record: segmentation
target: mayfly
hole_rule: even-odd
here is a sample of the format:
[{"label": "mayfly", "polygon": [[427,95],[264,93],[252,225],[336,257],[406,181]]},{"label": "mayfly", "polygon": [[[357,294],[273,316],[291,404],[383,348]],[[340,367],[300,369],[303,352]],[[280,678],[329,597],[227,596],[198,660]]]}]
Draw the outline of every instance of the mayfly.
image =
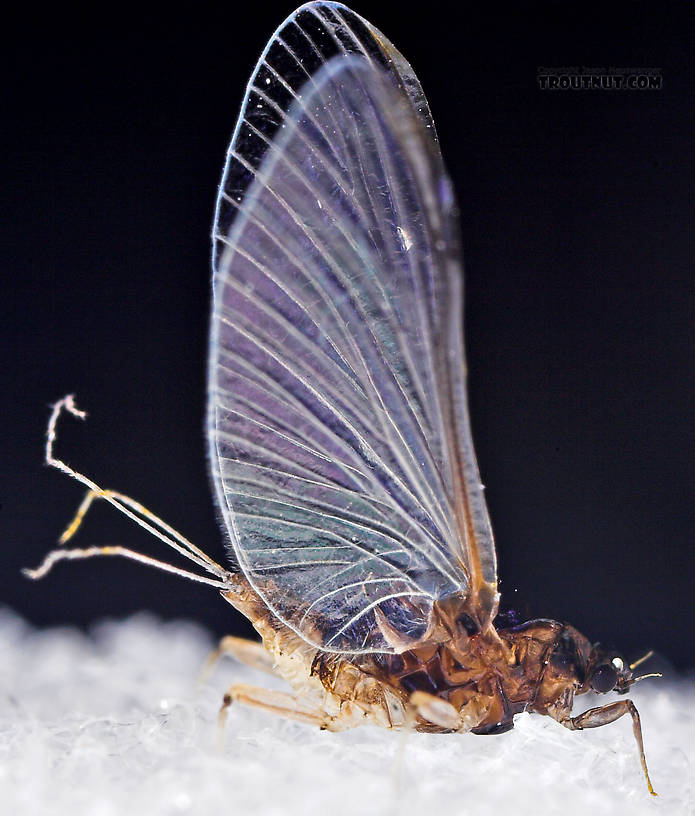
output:
[{"label": "mayfly", "polygon": [[572,715],[573,697],[589,691],[626,693],[636,680],[631,666],[564,623],[542,619],[504,628],[495,625],[499,602],[495,547],[472,443],[466,395],[462,325],[462,268],[454,199],[425,95],[409,63],[376,28],[339,3],[313,2],[299,8],[274,32],[249,82],[219,189],[213,235],[213,271],[208,407],[209,461],[232,564],[226,569],[133,499],[100,487],[53,455],[57,420],[62,410],[83,416],[70,396],[56,404],[48,426],[46,460],[85,484],[89,491],[60,543],[72,538],[94,498],[103,498],[195,564],[204,576],[118,546],[54,550],[29,577],[40,578],[59,560],[118,554],[212,585],[257,628],[263,644],[232,637],[223,639],[220,649],[289,680],[293,693],[240,685],[230,687],[222,708],[236,700],[336,732],[368,721],[387,728],[412,727],[420,731],[498,734],[513,728],[514,716],[524,710],[548,715],[569,729],[594,728],[629,714],[650,793],[639,715],[629,698]]}]

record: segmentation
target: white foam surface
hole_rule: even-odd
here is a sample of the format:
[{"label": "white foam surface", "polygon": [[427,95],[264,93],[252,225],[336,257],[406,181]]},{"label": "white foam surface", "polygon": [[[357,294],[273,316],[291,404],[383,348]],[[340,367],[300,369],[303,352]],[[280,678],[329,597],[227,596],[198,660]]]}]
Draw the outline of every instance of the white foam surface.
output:
[{"label": "white foam surface", "polygon": [[361,816],[365,814],[431,815],[538,814],[691,814],[695,812],[695,683],[691,681],[647,681],[631,693],[642,715],[647,760],[659,798],[647,794],[628,718],[593,731],[569,732],[546,717],[519,715],[514,731],[499,736],[399,734],[367,727],[336,735],[239,706],[231,709],[223,751],[216,745],[216,717],[223,692],[233,682],[268,684],[268,678],[225,659],[202,685],[195,682],[213,643],[205,631],[187,622],[163,624],[148,614],[96,626],[89,637],[70,629],[33,630],[8,611],[0,616],[0,813],[16,816],[131,816],[243,814]]}]

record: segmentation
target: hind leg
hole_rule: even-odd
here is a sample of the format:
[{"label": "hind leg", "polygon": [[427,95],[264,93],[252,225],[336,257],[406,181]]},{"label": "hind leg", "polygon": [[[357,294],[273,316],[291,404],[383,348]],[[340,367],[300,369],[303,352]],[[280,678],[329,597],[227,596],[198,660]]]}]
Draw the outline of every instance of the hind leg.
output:
[{"label": "hind leg", "polygon": [[225,655],[229,655],[245,665],[274,676],[279,676],[275,670],[274,661],[271,655],[261,643],[245,638],[233,636],[225,636],[220,641],[217,648],[213,650],[207,659],[201,671],[201,681],[206,678],[219,660]]},{"label": "hind leg", "polygon": [[268,689],[247,684],[235,684],[230,686],[224,697],[218,716],[218,744],[222,745],[228,710],[234,701],[246,705],[262,709],[275,715],[323,728],[328,728],[333,719],[324,712],[310,706],[292,693]]}]

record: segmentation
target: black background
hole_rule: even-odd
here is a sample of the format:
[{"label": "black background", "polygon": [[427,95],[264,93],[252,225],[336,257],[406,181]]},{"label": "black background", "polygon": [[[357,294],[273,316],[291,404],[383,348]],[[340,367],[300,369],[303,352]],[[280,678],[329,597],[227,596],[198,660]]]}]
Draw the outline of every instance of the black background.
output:
[{"label": "black background", "polygon": [[[619,645],[630,658],[652,646],[683,669],[693,665],[695,358],[695,204],[694,31],[690,7],[633,4],[623,13],[585,4],[524,5],[515,11],[489,3],[484,11],[431,1],[406,9],[402,3],[356,3],[354,8],[379,26],[413,64],[427,93],[460,202],[466,265],[466,324],[474,437],[497,538],[503,601],[525,614],[569,620],[592,638]],[[37,624],[80,623],[148,608],[166,618],[190,616],[221,634],[251,628],[212,591],[115,558],[61,566],[39,585],[20,577],[19,567],[39,563],[81,499],[81,487],[41,464],[48,404],[71,390],[91,415],[87,424],[65,419],[58,453],[102,483],[136,497],[219,560],[225,557],[207,480],[203,431],[210,225],[218,177],[248,77],[266,40],[292,7],[289,3],[261,2],[135,13],[112,4],[109,17],[61,10],[21,22],[7,44],[5,157],[2,324],[4,339],[0,538],[3,547],[1,600]],[[539,64],[662,68],[662,91],[540,91],[535,80]],[[160,545],[107,507],[97,507],[74,543],[123,543],[162,556]]]}]

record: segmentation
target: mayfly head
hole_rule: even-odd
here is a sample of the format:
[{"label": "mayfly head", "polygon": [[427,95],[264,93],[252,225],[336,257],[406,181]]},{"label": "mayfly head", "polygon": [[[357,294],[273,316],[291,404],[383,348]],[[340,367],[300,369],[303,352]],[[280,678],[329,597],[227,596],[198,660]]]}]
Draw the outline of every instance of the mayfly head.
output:
[{"label": "mayfly head", "polygon": [[626,694],[634,683],[648,677],[660,677],[661,673],[652,673],[634,676],[634,669],[651,656],[650,652],[642,658],[628,665],[623,657],[613,650],[606,650],[598,643],[593,646],[589,659],[587,678],[587,684],[594,692],[603,693],[614,691],[620,694]]},{"label": "mayfly head", "polygon": [[577,715],[572,715],[573,697],[591,691],[602,694],[612,691],[625,694],[636,681],[652,675],[634,676],[634,670],[651,655],[629,664],[617,653],[589,640],[575,628],[565,623],[544,619],[538,619],[499,632],[503,641],[508,644],[514,670],[521,668],[524,683],[533,688],[532,697],[525,708],[551,717],[570,730],[581,730],[606,725],[626,715],[632,718],[634,734],[649,793],[655,794],[649,778],[644,751],[639,713],[632,700],[626,699],[595,706]]},{"label": "mayfly head", "polygon": [[[575,694],[582,694],[591,691],[602,694],[614,691],[621,694],[626,694],[634,683],[647,677],[660,676],[657,672],[635,676],[634,670],[651,656],[651,652],[639,660],[629,664],[620,653],[613,649],[606,648],[599,643],[593,643],[572,626],[564,625],[554,635],[545,663],[542,679],[544,688],[541,696],[545,699],[551,699],[554,694],[561,694],[563,688],[573,688]],[[517,627],[520,631],[526,627]]]}]

